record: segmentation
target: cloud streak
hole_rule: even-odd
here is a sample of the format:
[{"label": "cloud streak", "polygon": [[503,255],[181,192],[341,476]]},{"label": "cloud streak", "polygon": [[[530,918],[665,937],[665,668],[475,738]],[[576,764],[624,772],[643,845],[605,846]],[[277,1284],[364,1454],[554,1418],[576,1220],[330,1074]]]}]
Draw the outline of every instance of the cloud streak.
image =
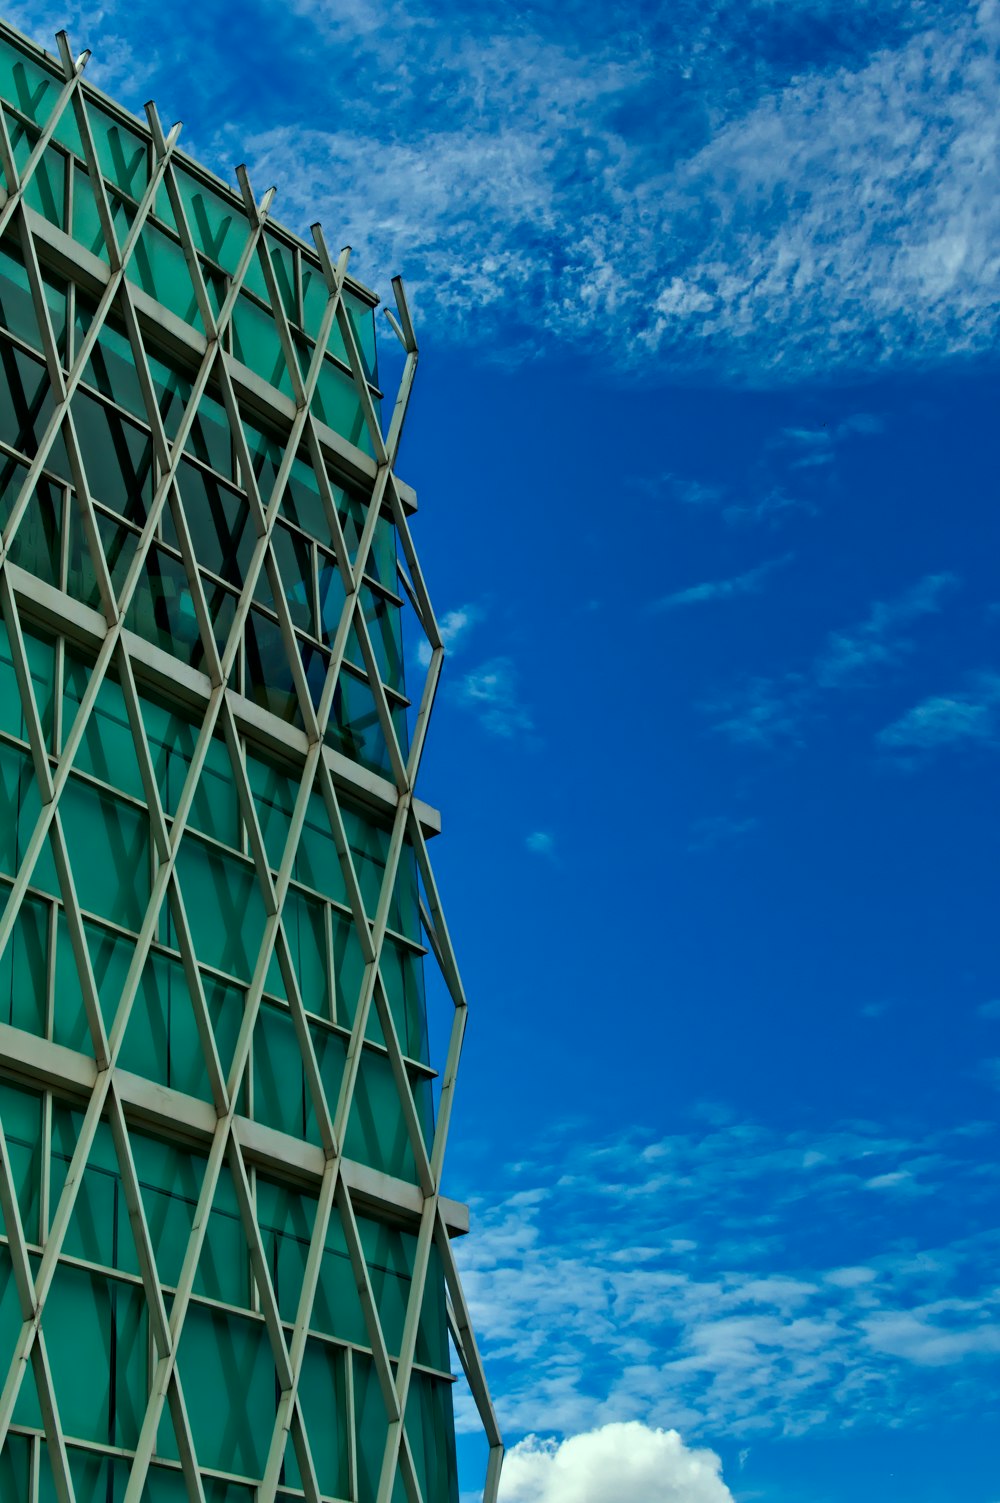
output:
[{"label": "cloud streak", "polygon": [[725,600],[760,592],[769,576],[792,561],[793,554],[784,554],[761,564],[741,574],[727,578],[703,582],[665,595],[650,603],[647,610],[656,614],[687,606]]},{"label": "cloud streak", "polygon": [[[828,695],[875,685],[886,673],[898,668],[914,650],[914,641],[907,631],[923,619],[940,613],[948,596],[960,586],[957,576],[944,572],[923,577],[908,589],[887,600],[873,602],[865,617],[852,625],[829,632],[822,647],[804,667],[780,675],[756,677],[728,694],[707,702],[703,708],[712,717],[714,730],[736,744],[770,748],[801,743],[806,724],[816,716]],[[989,718],[989,706],[971,700],[967,706],[929,702],[878,735],[881,746],[901,749],[922,733],[929,743],[936,736],[939,743],[960,734],[954,721],[964,714],[969,723]]]}]

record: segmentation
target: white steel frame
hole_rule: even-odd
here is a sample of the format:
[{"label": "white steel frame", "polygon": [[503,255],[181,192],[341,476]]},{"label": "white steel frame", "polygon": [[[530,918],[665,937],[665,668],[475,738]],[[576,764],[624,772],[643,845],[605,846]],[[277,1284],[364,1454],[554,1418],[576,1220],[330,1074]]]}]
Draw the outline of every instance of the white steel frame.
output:
[{"label": "white steel frame", "polygon": [[[329,296],[309,367],[300,364],[264,239],[274,189],[257,200],[244,167],[236,171],[248,237],[223,305],[215,314],[174,174],[180,125],[165,133],[152,103],[145,108],[154,167],[128,235],[119,243],[89,121],[88,98],[113,107],[82,81],[88,54],[76,57],[63,32],[57,38],[62,84],[57,103],[22,171],[18,171],[7,123],[0,111],[0,233],[14,231],[26,266],[55,407],[0,540],[0,611],[6,624],[42,806],[0,920],[0,952],[8,944],[38,860],[47,848],[53,854],[88,1020],[93,1059],[0,1028],[0,1057],[8,1071],[84,1095],[87,1108],[64,1187],[49,1217],[37,1268],[33,1268],[18,1208],[6,1138],[0,1123],[0,1195],[22,1316],[20,1336],[0,1394],[0,1443],[6,1436],[27,1367],[33,1368],[59,1503],[75,1503],[73,1484],[46,1347],[42,1315],[100,1120],[111,1127],[138,1254],[156,1357],[148,1404],[130,1471],[125,1503],[141,1500],[164,1404],[171,1412],[189,1499],[205,1498],[176,1359],[215,1192],[224,1165],[231,1174],[281,1392],[258,1499],[274,1500],[289,1437],[295,1448],[306,1499],[322,1503],[298,1390],[328,1225],[340,1217],[363,1307],[388,1425],[376,1503],[389,1503],[398,1472],[410,1503],[423,1503],[405,1423],[431,1246],[439,1251],[446,1281],[450,1331],[490,1445],[483,1500],[495,1503],[503,1448],[450,1242],[450,1231],[462,1229],[462,1209],[441,1197],[440,1181],[468,1006],[428,855],[425,830],[436,822],[414,793],[444,650],[407,521],[413,496],[393,470],[419,355],[402,282],[394,278],[396,313],[385,312],[406,357],[388,431],[382,432],[343,295],[350,250],[333,259],[318,225],[311,232]],[[152,893],[110,1030],[104,1024],[59,804],[106,675],[121,684],[148,809],[156,863]],[[267,917],[233,1062],[226,1073],[218,1054],[175,862],[212,737],[224,739]],[[284,905],[312,791],[325,805],[365,963],[339,1097],[331,1102],[324,1090],[285,929]],[[141,385],[160,478],[135,555],[119,593],[112,584],[74,422],[72,399],[104,321],[111,312],[124,325]],[[180,545],[205,653],[203,721],[177,812],[169,819],[160,797],[140,707],[139,688],[156,654],[123,627],[161,516],[168,507]],[[226,408],[257,539],[227,643],[218,649],[177,480],[184,444],[210,382]],[[231,681],[255,583],[262,569],[270,584],[305,730],[303,737],[278,726],[269,735],[293,746],[301,779],[284,854],[276,871],[267,856],[242,750],[248,708]],[[96,315],[65,374],[45,299],[42,270],[60,239],[24,202],[24,192],[64,111],[75,118],[108,252]],[[434,1137],[426,1144],[379,966],[403,843],[414,849],[423,891],[420,908],[427,943],[454,1004]],[[271,541],[294,456],[303,451],[312,459],[345,591],[345,601],[319,706],[310,696]],[[118,1057],[163,904],[170,905],[215,1105],[163,1103],[164,1092],[121,1071]],[[130,259],[159,186],[165,189],[179,230],[205,335],[185,332],[200,354],[192,393],[172,443],[160,417],[147,355],[150,302],[127,279]],[[375,919],[367,918],[341,812],[341,795],[358,777],[323,741],[352,625],[360,644],[391,763],[392,780],[361,779],[393,813],[389,849]],[[129,1122],[172,1111],[200,1117],[208,1158],[198,1207],[172,1306],[167,1313],[129,1139]],[[362,608],[361,587],[378,516],[394,521],[405,567],[403,587],[431,650],[408,755],[399,744]],[[287,417],[285,457],[269,496],[257,489],[240,415],[246,372],[224,346],[239,290],[255,256],[263,272],[292,387],[293,403],[264,394]],[[51,447],[60,435],[69,456],[78,511],[99,587],[102,622],[7,561]],[[280,969],[322,1144],[321,1152],[247,1121],[236,1110],[272,953]],[[373,1006],[379,1018],[417,1169],[418,1187],[405,1187],[345,1160],[341,1149],[353,1106],[368,1017]],[[290,1337],[279,1313],[253,1203],[253,1165],[262,1160],[315,1187],[318,1203],[303,1287]],[[28,663],[21,621],[42,611],[73,632],[85,616],[97,642],[96,660],[78,712],[57,753],[48,751]],[[418,1228],[411,1288],[398,1360],[389,1357],[355,1220],[359,1203],[389,1203]],[[345,346],[375,461],[324,430],[310,410],[325,352],[335,326]],[[369,510],[352,565],[327,474],[332,449],[356,482],[365,477]],[[5,27],[2,32],[29,54],[32,46]]]}]

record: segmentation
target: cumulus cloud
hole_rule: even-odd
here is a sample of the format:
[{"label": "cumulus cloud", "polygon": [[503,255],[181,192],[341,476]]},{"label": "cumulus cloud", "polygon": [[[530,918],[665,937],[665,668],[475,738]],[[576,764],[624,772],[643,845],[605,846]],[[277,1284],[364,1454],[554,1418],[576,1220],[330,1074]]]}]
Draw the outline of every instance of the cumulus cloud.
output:
[{"label": "cumulus cloud", "polygon": [[688,1449],[676,1430],[652,1428],[634,1421],[607,1425],[558,1441],[529,1436],[511,1449],[505,1460],[500,1493],[501,1503],[732,1503],[732,1494],[722,1479],[720,1458],[708,1449]]}]

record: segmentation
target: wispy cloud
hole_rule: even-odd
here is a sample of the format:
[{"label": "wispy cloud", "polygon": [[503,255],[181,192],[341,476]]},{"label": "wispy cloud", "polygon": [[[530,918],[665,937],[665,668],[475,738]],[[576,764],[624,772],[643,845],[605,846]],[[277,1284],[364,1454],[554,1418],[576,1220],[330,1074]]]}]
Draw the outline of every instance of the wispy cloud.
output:
[{"label": "wispy cloud", "polygon": [[924,699],[878,733],[877,742],[883,749],[893,752],[924,754],[962,745],[994,746],[1000,743],[1000,673],[983,672],[971,677],[965,689]]},{"label": "wispy cloud", "polygon": [[533,854],[551,860],[555,860],[556,854],[555,838],[550,832],[542,831],[533,831],[526,837],[525,844],[528,850]]},{"label": "wispy cloud", "polygon": [[[446,651],[455,651],[473,626],[481,620],[484,613],[481,607],[470,604],[446,611],[437,623],[442,643]],[[420,638],[417,647],[417,656],[421,666],[427,667],[431,659],[431,649],[425,638]]]},{"label": "wispy cloud", "polygon": [[[806,723],[817,714],[825,698],[833,692],[869,687],[888,671],[899,666],[916,647],[906,630],[925,617],[937,614],[960,582],[952,573],[944,572],[924,577],[895,597],[874,602],[862,621],[829,633],[822,647],[805,666],[777,676],[759,676],[721,696],[708,700],[702,708],[712,717],[714,729],[735,743],[770,747],[800,743]],[[884,746],[904,745],[903,738],[916,733],[902,721],[882,732],[879,739]],[[937,712],[931,708],[926,715],[933,721]],[[909,714],[918,716],[923,705]]]},{"label": "wispy cloud", "polygon": [[785,554],[779,557],[769,560],[743,573],[727,578],[703,582],[668,594],[651,602],[647,609],[653,613],[659,613],[690,605],[713,602],[760,592],[769,576],[792,561],[793,554]]},{"label": "wispy cloud", "polygon": [[530,713],[520,699],[518,674],[510,657],[501,656],[488,660],[464,675],[457,687],[458,701],[476,712],[480,722],[487,731],[503,738],[511,738],[533,731],[533,723]]},{"label": "wispy cloud", "polygon": [[756,817],[748,816],[740,818],[726,815],[708,816],[694,821],[691,827],[688,849],[693,852],[714,850],[721,846],[739,840],[758,827],[759,821]]},{"label": "wispy cloud", "polygon": [[908,590],[891,600],[874,602],[866,618],[855,626],[831,633],[823,650],[813,665],[813,676],[818,687],[824,689],[839,688],[849,682],[862,680],[873,671],[891,666],[913,649],[913,643],[902,634],[902,629],[924,616],[939,612],[944,599],[957,588],[958,582],[956,575],[945,572],[924,577]]},{"label": "wispy cloud", "polygon": [[1000,157],[993,61],[1000,25],[996,2],[872,0],[862,29],[850,8],[820,0],[717,0],[634,16],[624,29],[599,8],[574,8],[573,26],[557,26],[544,7],[516,14],[497,5],[307,0],[256,15],[253,49],[276,60],[271,70],[248,68],[227,27],[206,16],[196,49],[146,0],[107,0],[99,8],[20,0],[11,16],[49,45],[56,24],[70,23],[77,44],[95,49],[95,74],[139,106],[147,93],[165,94],[220,172],[247,155],[258,181],[279,184],[279,216],[303,228],[319,216],[336,242],[354,244],[358,272],[384,288],[392,271],[407,275],[419,314],[439,335],[505,354],[574,343],[622,367],[645,362],[766,383],[853,369],[997,353],[1000,278]]}]

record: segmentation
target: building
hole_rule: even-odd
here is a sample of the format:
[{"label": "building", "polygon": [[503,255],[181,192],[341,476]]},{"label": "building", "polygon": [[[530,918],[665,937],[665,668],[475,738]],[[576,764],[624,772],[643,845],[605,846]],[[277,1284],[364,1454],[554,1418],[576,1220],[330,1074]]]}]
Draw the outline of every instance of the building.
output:
[{"label": "building", "polygon": [[[0,380],[0,1427],[0,1500],[242,1503],[275,1499],[438,1502],[457,1499],[449,1324],[491,1447],[485,1495],[495,1497],[502,1450],[450,1247],[468,1213],[438,1192],[466,1007],[426,850],[440,819],[413,791],[443,651],[409,532],[417,498],[393,471],[418,350],[400,283],[390,333],[406,350],[402,386],[382,426],[373,296],[330,256],[318,228],[311,246],[277,226],[241,171],[237,193],[185,157],[150,105],[143,125],[89,85],[63,34],[52,56],[0,28]],[[427,1026],[448,1005],[443,1074],[431,1069]],[[409,697],[420,633],[431,650],[425,682]]]}]

